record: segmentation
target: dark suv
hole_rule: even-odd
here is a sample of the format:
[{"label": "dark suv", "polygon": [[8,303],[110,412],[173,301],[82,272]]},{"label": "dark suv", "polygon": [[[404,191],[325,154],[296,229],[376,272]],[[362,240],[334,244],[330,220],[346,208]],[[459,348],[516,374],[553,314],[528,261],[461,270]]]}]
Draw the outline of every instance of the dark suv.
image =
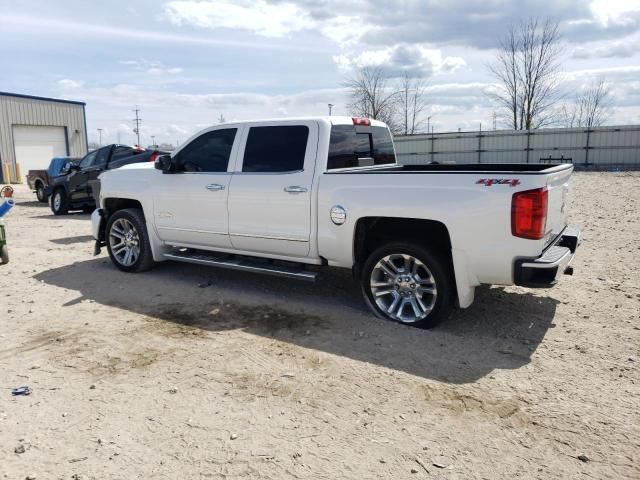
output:
[{"label": "dark suv", "polygon": [[81,210],[90,211],[95,208],[95,203],[93,190],[99,182],[98,177],[103,171],[117,168],[131,163],[154,162],[157,156],[164,153],[156,150],[124,145],[112,144],[90,152],[76,164],[69,164],[67,174],[56,178],[51,182],[50,189],[51,194],[50,201],[51,210],[56,215],[66,214],[70,210]]}]

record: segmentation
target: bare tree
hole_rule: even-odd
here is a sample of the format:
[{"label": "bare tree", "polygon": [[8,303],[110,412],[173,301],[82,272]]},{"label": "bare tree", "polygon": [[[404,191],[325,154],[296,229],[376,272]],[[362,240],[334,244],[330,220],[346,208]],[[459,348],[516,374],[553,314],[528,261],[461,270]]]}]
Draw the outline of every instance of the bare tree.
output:
[{"label": "bare tree", "polygon": [[344,84],[349,91],[352,100],[349,106],[355,115],[380,120],[388,124],[395,131],[395,124],[394,119],[396,115],[396,110],[398,91],[389,84],[388,78],[384,76],[381,68],[377,67],[366,67],[357,71],[353,77],[347,79]]},{"label": "bare tree", "polygon": [[426,81],[422,78],[413,78],[405,73],[400,82],[400,88],[397,95],[399,123],[400,133],[406,135],[418,133],[424,121],[423,113],[427,106],[426,89]]},{"label": "bare tree", "polygon": [[563,107],[564,125],[569,128],[578,127],[595,127],[603,125],[611,115],[610,90],[603,78],[594,82],[587,88],[576,96],[572,105]]},{"label": "bare tree", "polygon": [[498,90],[489,95],[500,106],[503,114],[514,129],[527,129],[538,128],[548,125],[554,121],[554,105],[559,100],[560,62],[559,36],[558,24],[548,19],[541,23],[538,19],[531,19],[526,23],[511,27],[505,37],[501,39],[498,56],[495,63],[489,67],[491,73],[498,82]]}]

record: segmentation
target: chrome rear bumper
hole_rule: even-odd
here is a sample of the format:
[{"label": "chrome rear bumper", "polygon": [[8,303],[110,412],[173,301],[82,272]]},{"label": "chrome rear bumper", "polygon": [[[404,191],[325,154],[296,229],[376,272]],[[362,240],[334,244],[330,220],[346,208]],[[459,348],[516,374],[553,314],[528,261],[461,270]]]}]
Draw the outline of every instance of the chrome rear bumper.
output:
[{"label": "chrome rear bumper", "polygon": [[514,279],[515,284],[531,288],[549,288],[555,285],[559,276],[563,274],[573,275],[573,269],[570,264],[581,241],[581,235],[579,230],[575,227],[569,226],[563,231],[558,240],[551,245],[544,251],[542,256],[534,259],[520,259],[515,262]]}]

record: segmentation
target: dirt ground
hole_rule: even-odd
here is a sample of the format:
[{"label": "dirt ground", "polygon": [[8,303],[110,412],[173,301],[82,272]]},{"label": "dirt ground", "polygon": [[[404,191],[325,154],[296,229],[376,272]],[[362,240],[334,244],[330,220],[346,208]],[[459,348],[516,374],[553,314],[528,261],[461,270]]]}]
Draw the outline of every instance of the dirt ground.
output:
[{"label": "dirt ground", "polygon": [[[128,275],[115,270],[105,253],[93,258],[89,216],[80,213],[56,218],[23,187],[17,189],[17,205],[6,217],[11,263],[0,270],[0,477],[10,479],[184,479],[287,478],[330,479],[408,478],[485,479],[539,478],[640,479],[640,175],[578,172],[574,178],[571,221],[583,229],[584,239],[575,262],[575,274],[548,291],[508,287],[479,288],[473,307],[455,313],[435,330],[423,331],[377,320],[369,314],[347,272],[330,272],[318,285],[168,262],[145,274]],[[32,395],[12,397],[10,388],[29,385]]]}]

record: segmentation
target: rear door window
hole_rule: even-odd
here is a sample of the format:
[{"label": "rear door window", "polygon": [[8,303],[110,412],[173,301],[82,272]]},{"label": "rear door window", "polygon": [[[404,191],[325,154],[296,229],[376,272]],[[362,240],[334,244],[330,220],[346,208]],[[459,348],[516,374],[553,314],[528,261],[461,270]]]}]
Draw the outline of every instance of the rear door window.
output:
[{"label": "rear door window", "polygon": [[[131,147],[127,146],[119,145],[114,148],[111,159],[112,162],[120,160],[127,157],[132,156],[136,154],[136,150]],[[138,150],[139,153],[145,150]]]},{"label": "rear door window", "polygon": [[93,166],[95,166],[99,168],[103,168],[106,164],[108,160],[111,147],[106,147],[97,151],[97,156]]},{"label": "rear door window", "polygon": [[392,139],[388,129],[384,127],[358,127],[351,125],[334,125],[331,131],[328,165],[328,169],[350,168],[377,165],[393,164],[396,162]]},{"label": "rear door window", "polygon": [[288,125],[286,126],[275,126],[251,127],[247,139],[242,168],[242,172],[256,172],[281,173],[299,171],[303,170],[309,132],[309,127],[301,125]]}]

